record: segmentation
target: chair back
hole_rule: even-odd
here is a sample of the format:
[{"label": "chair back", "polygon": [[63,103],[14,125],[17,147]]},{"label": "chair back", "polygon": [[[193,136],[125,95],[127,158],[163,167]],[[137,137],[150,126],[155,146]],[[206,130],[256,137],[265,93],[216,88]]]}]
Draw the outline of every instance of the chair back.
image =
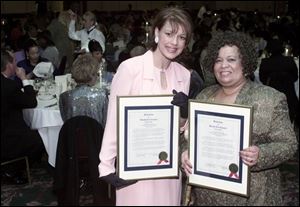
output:
[{"label": "chair back", "polygon": [[[96,194],[99,183],[99,178],[98,166],[100,161],[99,157],[104,129],[99,122],[92,118],[87,116],[76,116],[66,120],[60,131],[57,147],[56,162],[54,180],[54,187],[57,192],[58,200],[58,205],[79,205],[79,182],[81,174],[87,174],[80,172],[83,170],[87,172],[89,179],[91,179],[94,195]],[[80,161],[84,158],[84,162]]]}]

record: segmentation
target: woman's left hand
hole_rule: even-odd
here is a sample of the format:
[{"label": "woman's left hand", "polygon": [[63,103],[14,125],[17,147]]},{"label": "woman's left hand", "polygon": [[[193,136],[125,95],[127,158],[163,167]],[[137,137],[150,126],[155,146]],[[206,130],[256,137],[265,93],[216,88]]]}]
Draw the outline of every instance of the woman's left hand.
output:
[{"label": "woman's left hand", "polygon": [[259,148],[256,146],[251,146],[247,148],[241,151],[240,150],[240,155],[242,159],[243,162],[247,165],[251,167],[252,166],[256,165],[258,160],[259,154]]}]

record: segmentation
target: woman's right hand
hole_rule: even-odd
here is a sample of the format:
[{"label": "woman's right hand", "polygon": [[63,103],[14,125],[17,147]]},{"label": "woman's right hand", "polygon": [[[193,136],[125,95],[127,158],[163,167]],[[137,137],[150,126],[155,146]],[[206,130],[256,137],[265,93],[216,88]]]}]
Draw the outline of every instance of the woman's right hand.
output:
[{"label": "woman's right hand", "polygon": [[192,165],[189,159],[188,155],[188,151],[187,150],[183,152],[181,156],[181,164],[182,162],[181,166],[182,170],[185,170],[183,171],[187,174],[185,175],[190,175],[192,172]]}]

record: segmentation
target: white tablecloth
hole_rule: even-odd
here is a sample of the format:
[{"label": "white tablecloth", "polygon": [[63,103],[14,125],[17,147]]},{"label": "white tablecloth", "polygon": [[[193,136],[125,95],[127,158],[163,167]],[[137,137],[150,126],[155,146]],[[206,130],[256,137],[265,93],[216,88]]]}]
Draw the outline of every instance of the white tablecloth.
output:
[{"label": "white tablecloth", "polygon": [[48,160],[49,164],[55,167],[56,153],[59,132],[63,124],[63,121],[61,117],[60,112],[57,105],[53,106],[54,107],[45,108],[45,106],[52,104],[56,102],[56,99],[48,101],[38,101],[38,107],[31,109],[23,109],[23,115],[24,119],[28,126],[32,129],[38,130],[39,133],[43,141],[46,151],[48,154]]},{"label": "white tablecloth", "polygon": [[[39,95],[37,98],[38,102],[38,106],[36,108],[28,109],[23,109],[23,116],[26,123],[30,128],[38,131],[43,141],[46,151],[48,154],[48,160],[49,164],[55,167],[56,155],[57,144],[60,130],[64,122],[63,122],[57,103],[57,99],[45,100],[40,100],[43,96]],[[95,85],[95,87],[104,88],[109,94],[110,88],[110,84],[105,82],[100,82]],[[47,106],[55,104],[56,102],[56,106],[46,107]]]}]

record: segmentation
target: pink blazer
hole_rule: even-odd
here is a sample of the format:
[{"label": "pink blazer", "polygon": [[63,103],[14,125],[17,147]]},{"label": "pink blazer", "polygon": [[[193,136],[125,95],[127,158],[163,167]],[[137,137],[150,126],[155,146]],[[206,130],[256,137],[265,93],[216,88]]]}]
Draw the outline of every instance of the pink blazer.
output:
[{"label": "pink blazer", "polygon": [[[172,61],[167,70],[166,74],[168,77],[168,85],[169,87],[166,92],[161,90],[159,81],[155,77],[155,68],[153,64],[153,52],[149,50],[144,55],[135,57],[127,60],[121,63],[112,81],[106,124],[100,154],[99,172],[101,177],[115,172],[115,161],[117,153],[117,130],[116,128],[117,96],[134,95],[149,95],[168,94],[172,94],[172,90],[181,91],[188,95],[190,80],[190,73],[184,66]],[[175,198],[176,202],[174,203],[165,202],[165,201],[160,202],[157,195],[153,194],[154,198],[148,192],[146,197],[149,197],[149,202],[145,201],[145,196],[139,196],[144,199],[140,202],[134,201],[132,197],[128,198],[123,197],[124,199],[121,199],[122,190],[126,189],[126,195],[131,192],[135,194],[141,192],[138,186],[151,188],[152,187],[147,185],[154,181],[152,180],[145,181],[139,181],[135,184],[117,191],[117,204],[124,205],[131,204],[135,205],[139,204],[149,205],[147,204],[178,205],[178,198]],[[181,186],[181,179],[167,179],[172,181],[177,182],[172,190],[173,192],[175,188],[176,193],[175,197],[180,196]],[[159,179],[154,182],[160,182],[165,179]],[[125,202],[126,199],[130,199],[131,203]],[[160,203],[153,203],[152,200],[157,200],[155,201]],[[166,188],[172,188],[169,184]],[[165,187],[166,183],[163,184]],[[156,188],[158,187],[156,183]]]}]

